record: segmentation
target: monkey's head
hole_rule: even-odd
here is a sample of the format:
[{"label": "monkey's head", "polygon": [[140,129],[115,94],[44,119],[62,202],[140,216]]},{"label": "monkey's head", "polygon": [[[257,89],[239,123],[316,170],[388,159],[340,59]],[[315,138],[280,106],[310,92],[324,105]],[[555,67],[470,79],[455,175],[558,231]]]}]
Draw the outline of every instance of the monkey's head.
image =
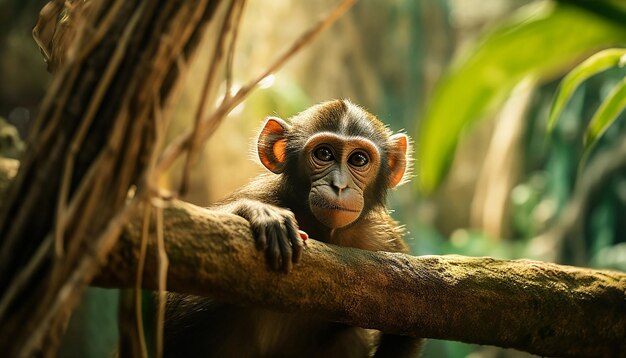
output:
[{"label": "monkey's head", "polygon": [[404,182],[408,172],[407,167],[410,163],[409,138],[403,133],[393,134],[373,115],[346,100],[336,100],[316,105],[291,118],[290,123],[275,117],[268,117],[259,135],[257,146],[259,158],[264,166],[275,174],[283,174],[287,188],[293,199],[299,201],[311,211],[315,218],[332,230],[349,225],[378,205],[385,205],[386,191]]}]

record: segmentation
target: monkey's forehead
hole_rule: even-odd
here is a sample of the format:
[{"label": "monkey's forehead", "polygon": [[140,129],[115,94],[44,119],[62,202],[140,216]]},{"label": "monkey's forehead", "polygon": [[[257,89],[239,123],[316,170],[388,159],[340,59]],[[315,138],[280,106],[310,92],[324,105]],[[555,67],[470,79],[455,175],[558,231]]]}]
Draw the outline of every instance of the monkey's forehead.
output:
[{"label": "monkey's forehead", "polygon": [[336,100],[318,104],[291,118],[291,122],[294,126],[296,130],[310,135],[315,133],[324,132],[330,132],[339,134],[347,137],[352,136],[364,137],[374,141],[381,146],[385,146],[389,139],[391,132],[384,124],[373,115],[362,108],[354,104],[347,100]]},{"label": "monkey's forehead", "polygon": [[367,137],[357,136],[347,136],[331,132],[324,131],[310,135],[304,144],[304,148],[308,148],[310,149],[322,143],[332,145],[335,149],[352,148],[356,147],[364,149],[371,155],[379,156],[382,149],[374,142]]}]

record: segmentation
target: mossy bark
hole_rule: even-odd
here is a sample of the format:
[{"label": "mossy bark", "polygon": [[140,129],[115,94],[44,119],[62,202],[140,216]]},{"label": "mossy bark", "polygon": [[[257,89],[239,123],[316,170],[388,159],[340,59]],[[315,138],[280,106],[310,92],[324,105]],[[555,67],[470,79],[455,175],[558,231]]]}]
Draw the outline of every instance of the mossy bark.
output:
[{"label": "mossy bark", "polygon": [[[207,296],[244,305],[258,305],[279,310],[319,315],[328,319],[392,333],[507,347],[547,356],[619,356],[626,351],[626,273],[580,268],[528,260],[503,261],[485,257],[441,256],[412,256],[403,254],[366,251],[324,244],[312,239],[308,240],[300,262],[289,275],[270,271],[263,254],[255,249],[248,223],[238,216],[215,212],[178,201],[172,201],[164,211],[164,237],[169,260],[167,286],[169,290]],[[141,217],[137,216],[131,221],[93,284],[104,287],[134,288],[141,236]],[[154,234],[149,235],[143,287],[149,289],[157,288],[158,254]],[[0,185],[14,174],[18,162],[3,159],[0,163]]]},{"label": "mossy bark", "polygon": [[[486,257],[440,256],[413,256],[395,253],[373,252],[329,245],[310,239],[300,261],[289,275],[270,271],[263,254],[256,250],[247,222],[240,217],[211,211],[174,200],[164,212],[164,234],[169,259],[168,290],[210,296],[244,305],[259,305],[282,310],[318,315],[331,320],[393,333],[514,348],[541,355],[557,356],[618,356],[626,351],[626,273],[586,269],[528,260],[503,261]],[[141,232],[140,221],[137,217],[127,229],[95,284],[106,287],[133,287]],[[144,276],[144,288],[157,288],[157,258],[156,241],[151,234]]]}]

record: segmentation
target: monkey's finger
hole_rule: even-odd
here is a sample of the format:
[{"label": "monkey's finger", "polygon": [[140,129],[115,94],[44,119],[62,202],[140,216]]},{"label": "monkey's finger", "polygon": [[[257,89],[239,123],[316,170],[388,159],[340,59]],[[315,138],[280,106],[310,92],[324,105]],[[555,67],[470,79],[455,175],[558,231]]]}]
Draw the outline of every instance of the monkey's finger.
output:
[{"label": "monkey's finger", "polygon": [[254,236],[257,250],[265,250],[267,247],[267,239],[266,235],[265,230],[260,228],[259,226],[254,225],[253,224],[252,229]]},{"label": "monkey's finger", "polygon": [[298,233],[303,242],[307,243],[306,242],[306,240],[310,239],[309,238],[308,234],[305,232],[301,230],[298,230]]},{"label": "monkey's finger", "polygon": [[282,229],[279,236],[279,245],[281,252],[282,265],[283,269],[286,273],[290,273],[292,266],[292,248],[290,244],[291,238],[290,239],[292,229],[290,223],[292,222],[288,219],[284,219],[281,228]]},{"label": "monkey's finger", "polygon": [[294,263],[299,262],[301,256],[302,250],[302,241],[300,240],[300,236],[296,224],[292,221],[287,221],[286,224],[287,231],[293,254],[291,258]]},{"label": "monkey's finger", "polygon": [[268,260],[270,265],[273,270],[280,270],[280,250],[278,242],[278,233],[274,224],[270,224],[267,229],[267,233],[268,245],[267,252]]},{"label": "monkey's finger", "polygon": [[291,259],[292,251],[288,241],[283,232],[283,235],[279,235],[278,242],[281,253],[282,268],[286,273],[290,272],[292,267],[292,263]]}]

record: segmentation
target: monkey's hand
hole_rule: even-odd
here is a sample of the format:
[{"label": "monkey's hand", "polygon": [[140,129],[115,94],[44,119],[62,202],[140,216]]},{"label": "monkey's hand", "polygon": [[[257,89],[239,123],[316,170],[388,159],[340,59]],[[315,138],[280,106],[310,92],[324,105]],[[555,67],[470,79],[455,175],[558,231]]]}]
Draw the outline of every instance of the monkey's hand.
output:
[{"label": "monkey's hand", "polygon": [[298,225],[294,215],[290,210],[253,200],[241,200],[231,211],[249,221],[252,230],[255,238],[257,249],[261,250],[265,250],[270,267],[276,270],[283,269],[286,273],[291,270],[293,263],[297,263],[301,256],[303,244],[303,240],[307,239],[307,234],[298,230]]}]

